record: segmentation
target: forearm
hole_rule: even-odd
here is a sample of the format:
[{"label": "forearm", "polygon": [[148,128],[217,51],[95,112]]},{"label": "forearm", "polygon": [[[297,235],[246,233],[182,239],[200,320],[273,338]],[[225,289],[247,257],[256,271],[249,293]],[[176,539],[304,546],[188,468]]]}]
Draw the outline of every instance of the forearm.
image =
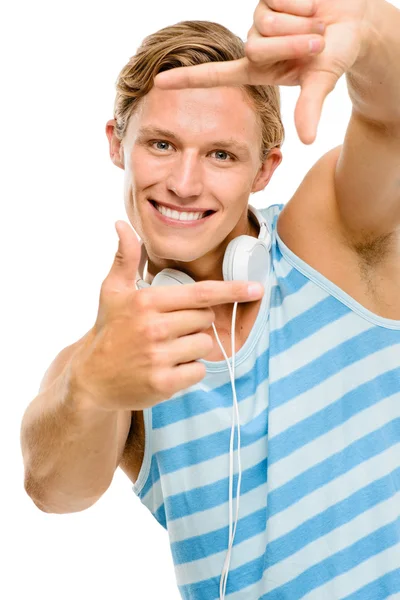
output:
[{"label": "forearm", "polygon": [[393,126],[400,125],[400,10],[384,0],[370,0],[368,16],[366,20],[365,34],[360,55],[352,67],[346,74],[349,94],[355,111],[366,119],[374,121],[378,124]]},{"label": "forearm", "polygon": [[89,407],[82,402],[77,387],[71,384],[70,369],[66,368],[47,390],[37,396],[31,403],[24,414],[21,430],[21,446],[24,458],[26,491],[39,507],[47,512],[63,513],[80,511],[94,504],[110,485],[117,464],[118,454],[118,427],[120,427],[119,412],[107,411]]}]

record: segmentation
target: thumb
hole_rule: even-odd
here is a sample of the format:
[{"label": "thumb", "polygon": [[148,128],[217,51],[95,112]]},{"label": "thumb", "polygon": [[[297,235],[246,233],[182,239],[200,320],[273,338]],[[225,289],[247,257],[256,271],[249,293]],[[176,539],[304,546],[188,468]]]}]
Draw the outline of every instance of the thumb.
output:
[{"label": "thumb", "polygon": [[301,83],[301,93],[296,105],[295,112],[295,121],[296,127],[300,140],[305,144],[312,144],[315,140],[324,102],[329,93],[333,90],[338,80],[337,75],[332,72],[327,71],[313,72]]},{"label": "thumb", "polygon": [[138,238],[132,227],[126,221],[120,220],[115,222],[115,228],[118,235],[118,248],[112,265],[109,273],[105,281],[110,288],[116,291],[126,288],[131,288],[136,289],[135,282],[137,278],[137,273],[141,255],[141,246]]}]

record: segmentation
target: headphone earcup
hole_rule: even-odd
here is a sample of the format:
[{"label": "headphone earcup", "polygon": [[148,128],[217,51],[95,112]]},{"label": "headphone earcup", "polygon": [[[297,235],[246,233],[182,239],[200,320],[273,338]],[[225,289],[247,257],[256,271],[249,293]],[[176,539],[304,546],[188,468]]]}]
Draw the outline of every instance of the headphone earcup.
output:
[{"label": "headphone earcup", "polygon": [[159,272],[154,278],[150,286],[163,286],[176,285],[194,283],[196,282],[193,279],[185,273],[175,269],[170,268],[166,268]]},{"label": "headphone earcup", "polygon": [[243,235],[232,240],[228,245],[225,252],[222,269],[224,280],[229,281],[239,280],[244,281],[257,281],[265,285],[268,279],[270,268],[270,243],[255,238],[251,236]]}]

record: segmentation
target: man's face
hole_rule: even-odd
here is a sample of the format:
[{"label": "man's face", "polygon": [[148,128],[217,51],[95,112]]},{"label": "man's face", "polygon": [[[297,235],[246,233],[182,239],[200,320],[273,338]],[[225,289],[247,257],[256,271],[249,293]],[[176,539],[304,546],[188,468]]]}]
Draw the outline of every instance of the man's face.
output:
[{"label": "man's face", "polygon": [[[224,88],[166,91],[153,88],[143,100],[137,112],[132,115],[122,144],[125,175],[125,204],[128,216],[134,228],[145,244],[149,258],[149,270],[152,275],[162,268],[184,265],[183,269],[199,278],[219,278],[223,254],[229,241],[238,235],[251,232],[248,225],[247,208],[250,193],[264,188],[273,171],[273,160],[268,169],[260,162],[261,132],[257,117],[244,92],[238,88]],[[179,213],[201,210],[201,219],[179,221],[177,212],[166,217],[156,208],[174,206]]]}]

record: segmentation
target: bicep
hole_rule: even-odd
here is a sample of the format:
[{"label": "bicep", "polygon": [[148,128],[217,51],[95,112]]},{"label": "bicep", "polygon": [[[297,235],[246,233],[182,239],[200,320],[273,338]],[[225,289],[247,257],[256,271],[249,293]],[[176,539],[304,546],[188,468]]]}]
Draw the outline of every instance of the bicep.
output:
[{"label": "bicep", "polygon": [[341,148],[335,171],[335,193],[338,211],[343,226],[355,244],[384,237],[400,228],[400,125],[391,127],[372,123],[362,118],[353,111],[347,130],[344,142]]}]

